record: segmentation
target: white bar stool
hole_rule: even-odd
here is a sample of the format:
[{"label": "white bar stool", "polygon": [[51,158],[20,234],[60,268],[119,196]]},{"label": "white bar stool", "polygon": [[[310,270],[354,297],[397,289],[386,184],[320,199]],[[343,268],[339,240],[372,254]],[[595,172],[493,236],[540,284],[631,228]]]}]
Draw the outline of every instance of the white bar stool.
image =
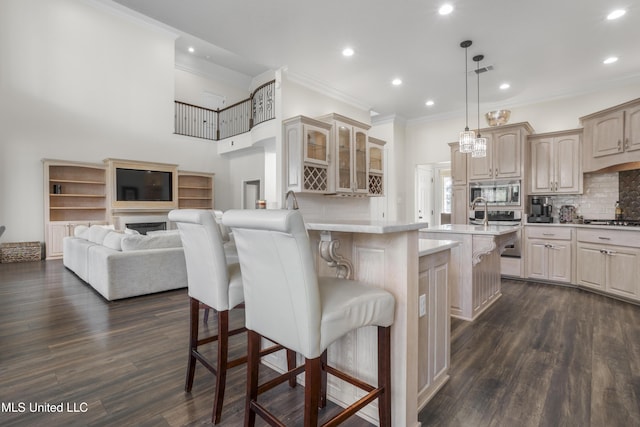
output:
[{"label": "white bar stool", "polygon": [[[318,422],[318,408],[326,405],[326,374],[331,374],[364,390],[367,394],[323,425],[330,426],[337,425],[374,400],[378,399],[380,426],[391,426],[390,327],[394,320],[395,299],[389,292],[352,280],[337,278],[317,277],[312,250],[301,214],[294,210],[229,210],[223,215],[223,224],[231,228],[235,237],[243,279],[245,298],[245,325],[248,331],[248,379],[245,412],[245,426],[253,426],[257,414],[274,426],[284,426],[264,405],[258,402],[258,394],[275,385],[276,380],[264,385],[258,385],[259,347],[262,337],[279,344],[304,356],[305,384],[304,426],[316,426]],[[353,330],[370,325],[378,326],[378,386],[373,386],[327,365],[327,348],[333,342]]]}]

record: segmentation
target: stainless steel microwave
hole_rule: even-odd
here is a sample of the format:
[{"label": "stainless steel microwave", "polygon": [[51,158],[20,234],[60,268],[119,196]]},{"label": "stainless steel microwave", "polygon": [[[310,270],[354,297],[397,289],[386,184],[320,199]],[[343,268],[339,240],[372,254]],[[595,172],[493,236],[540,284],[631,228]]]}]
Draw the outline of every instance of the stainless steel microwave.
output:
[{"label": "stainless steel microwave", "polygon": [[469,184],[470,203],[478,197],[482,197],[487,200],[487,204],[490,206],[521,206],[521,183],[518,179],[512,181],[473,182]]}]

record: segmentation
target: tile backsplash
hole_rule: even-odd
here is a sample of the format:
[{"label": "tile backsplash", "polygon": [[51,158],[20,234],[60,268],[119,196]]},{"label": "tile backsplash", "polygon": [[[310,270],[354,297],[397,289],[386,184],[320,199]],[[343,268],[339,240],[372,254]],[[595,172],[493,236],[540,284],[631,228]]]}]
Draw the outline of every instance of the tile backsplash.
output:
[{"label": "tile backsplash", "polygon": [[554,222],[558,222],[558,214],[559,210],[562,205],[572,205],[576,207],[577,214],[589,219],[613,219],[615,216],[615,207],[616,201],[620,200],[619,195],[619,172],[611,173],[590,173],[584,174],[583,190],[583,194],[579,195],[553,196],[554,214]]},{"label": "tile backsplash", "polygon": [[627,171],[608,173],[592,173],[584,174],[584,191],[582,195],[553,196],[555,222],[557,222],[559,209],[563,205],[572,205],[576,207],[577,214],[589,219],[613,219],[615,215],[615,202],[619,201],[625,218],[630,219],[640,220],[640,170]]},{"label": "tile backsplash", "polygon": [[640,170],[631,170],[627,171],[619,172],[619,198],[624,218],[631,219],[640,220]]}]

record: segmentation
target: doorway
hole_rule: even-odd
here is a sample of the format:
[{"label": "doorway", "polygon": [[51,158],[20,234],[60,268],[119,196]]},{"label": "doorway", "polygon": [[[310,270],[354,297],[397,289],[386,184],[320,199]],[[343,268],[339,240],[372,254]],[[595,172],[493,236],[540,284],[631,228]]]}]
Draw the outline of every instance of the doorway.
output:
[{"label": "doorway", "polygon": [[261,180],[249,180],[247,181],[243,181],[242,192],[242,209],[256,209],[256,201],[261,199]]},{"label": "doorway", "polygon": [[427,221],[430,226],[437,226],[451,222],[451,175],[449,162],[435,164],[417,165],[415,172],[415,214],[414,216],[416,221]]}]

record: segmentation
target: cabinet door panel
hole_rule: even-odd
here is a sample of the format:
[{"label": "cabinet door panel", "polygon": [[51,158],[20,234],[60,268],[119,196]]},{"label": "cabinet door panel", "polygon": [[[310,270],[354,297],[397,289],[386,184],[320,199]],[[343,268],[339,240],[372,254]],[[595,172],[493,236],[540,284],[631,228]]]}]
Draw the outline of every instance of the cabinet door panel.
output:
[{"label": "cabinet door panel", "polygon": [[345,191],[351,191],[351,154],[352,150],[351,147],[352,143],[351,138],[351,130],[349,127],[342,125],[337,125],[338,128],[337,133],[338,134],[337,139],[338,143],[337,152],[337,160],[338,176],[337,189]]},{"label": "cabinet door panel", "polygon": [[578,134],[559,138],[555,142],[554,162],[555,164],[554,168],[555,172],[554,177],[554,188],[555,192],[566,193],[576,192],[580,191],[580,179],[582,175],[580,145]]},{"label": "cabinet door panel", "polygon": [[625,128],[625,147],[626,151],[632,151],[640,149],[640,106],[635,106],[637,107],[626,109]]},{"label": "cabinet door panel", "polygon": [[453,186],[452,191],[452,209],[451,224],[467,224],[469,215],[468,212],[468,205],[469,207],[467,192],[467,185],[461,186]]},{"label": "cabinet door panel", "polygon": [[452,185],[467,185],[467,154],[460,152],[458,143],[451,147],[451,155],[452,177]]},{"label": "cabinet door panel", "polygon": [[367,152],[367,135],[364,131],[355,130],[354,159],[355,160],[354,167],[354,179],[355,189],[357,192],[368,193]]},{"label": "cabinet door panel", "polygon": [[547,279],[547,249],[544,241],[530,240],[527,245],[527,274],[529,278],[535,278],[545,280]]},{"label": "cabinet door panel", "polygon": [[594,119],[591,125],[593,143],[592,152],[592,157],[599,157],[618,153],[622,151],[624,114],[622,110],[600,118]]},{"label": "cabinet door panel", "polygon": [[433,355],[432,378],[434,382],[438,381],[439,377],[448,372],[449,362],[449,342],[450,320],[448,290],[448,264],[444,264],[434,268],[434,278],[432,291],[430,293],[431,318],[430,333],[434,335],[433,350]]},{"label": "cabinet door panel", "polygon": [[565,243],[553,242],[548,251],[548,279],[554,281],[571,283],[571,268],[572,264],[571,253],[571,248],[569,242]]},{"label": "cabinet door panel", "polygon": [[468,176],[468,180],[472,181],[489,179],[493,179],[493,165],[492,161],[493,153],[493,140],[491,134],[486,134],[482,135],[487,139],[487,153],[486,157],[474,158],[467,154]]},{"label": "cabinet door panel", "polygon": [[617,247],[611,250],[611,254],[606,256],[608,262],[607,277],[607,291],[623,296],[635,298],[639,297],[639,288],[638,267],[640,260],[640,250],[636,250],[629,248]]},{"label": "cabinet door panel", "polygon": [[533,140],[531,143],[531,161],[532,165],[531,170],[531,194],[539,193],[546,194],[551,191],[553,174],[552,145],[552,138],[547,139]]},{"label": "cabinet door panel", "polygon": [[577,263],[578,267],[577,272],[577,281],[579,285],[581,285],[597,289],[604,290],[605,286],[605,276],[606,272],[605,257],[600,251],[601,247],[580,244],[577,248]]},{"label": "cabinet door panel", "polygon": [[493,159],[494,177],[499,178],[516,178],[521,176],[522,144],[519,130],[516,130],[507,132],[495,134],[493,138]]}]

